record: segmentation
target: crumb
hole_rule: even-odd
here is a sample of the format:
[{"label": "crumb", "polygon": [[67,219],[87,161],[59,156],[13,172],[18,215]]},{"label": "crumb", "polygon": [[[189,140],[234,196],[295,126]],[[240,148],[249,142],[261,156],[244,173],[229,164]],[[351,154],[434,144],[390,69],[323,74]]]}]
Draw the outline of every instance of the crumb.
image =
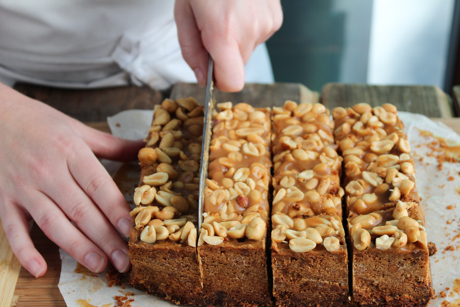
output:
[{"label": "crumb", "polygon": [[445,288],[447,291],[451,289],[448,287]]},{"label": "crumb", "polygon": [[108,270],[106,275],[108,280],[108,287],[116,286],[121,284],[121,274],[112,266],[110,266]]},{"label": "crumb", "polygon": [[448,181],[453,181],[456,179],[452,176],[449,176],[448,179]]},{"label": "crumb", "polygon": [[116,125],[116,127],[121,127],[121,124],[117,122]]},{"label": "crumb", "polygon": [[445,250],[446,251],[455,251],[455,248],[451,245],[450,245],[446,247]]},{"label": "crumb", "polygon": [[441,297],[445,298],[447,296],[445,292],[441,291],[440,294]]},{"label": "crumb", "polygon": [[453,205],[449,205],[446,207],[447,210],[451,210],[455,207]]},{"label": "crumb", "polygon": [[428,242],[427,246],[429,251],[429,256],[435,255],[437,251],[437,249],[436,244],[435,244],[432,242]]}]

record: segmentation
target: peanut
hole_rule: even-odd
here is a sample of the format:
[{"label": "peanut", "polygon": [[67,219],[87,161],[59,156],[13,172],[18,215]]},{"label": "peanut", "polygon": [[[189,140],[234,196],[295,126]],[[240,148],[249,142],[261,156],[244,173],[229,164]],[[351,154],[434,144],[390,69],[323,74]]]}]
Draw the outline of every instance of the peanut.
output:
[{"label": "peanut", "polygon": [[146,226],[142,231],[140,235],[140,238],[143,242],[152,244],[155,243],[156,239],[156,231],[154,227],[152,226]]},{"label": "peanut", "polygon": [[364,250],[368,247],[370,246],[371,241],[371,237],[368,231],[364,229],[359,229],[355,231],[353,235],[353,239],[354,247],[360,251]]},{"label": "peanut", "polygon": [[307,252],[314,249],[316,247],[316,243],[311,240],[304,238],[296,238],[294,239],[289,241],[289,246],[292,251],[301,253],[303,252]]},{"label": "peanut", "polygon": [[323,246],[330,252],[334,252],[340,249],[340,240],[335,237],[326,237],[323,242]]}]

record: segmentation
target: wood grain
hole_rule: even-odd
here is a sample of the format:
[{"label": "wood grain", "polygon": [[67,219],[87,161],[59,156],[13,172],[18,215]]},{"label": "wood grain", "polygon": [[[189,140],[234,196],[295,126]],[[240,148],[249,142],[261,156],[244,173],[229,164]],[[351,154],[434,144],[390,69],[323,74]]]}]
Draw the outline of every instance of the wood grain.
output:
[{"label": "wood grain", "polygon": [[151,110],[155,104],[161,103],[162,99],[162,95],[159,91],[146,87],[128,86],[85,90],[77,89],[65,89],[40,86],[23,83],[17,83],[14,88],[25,95],[37,100],[41,101],[70,116],[84,122],[97,122],[104,121],[109,117],[124,110],[135,109],[147,109]]},{"label": "wood grain", "polygon": [[[307,102],[314,103],[319,101],[319,93],[310,90],[301,84],[295,83],[276,83],[272,84],[246,84],[242,91],[234,93],[227,93],[214,89],[214,99],[218,102],[223,102],[230,101],[235,103],[242,102],[246,102],[254,106],[261,107],[282,106],[286,100],[292,100],[298,102]],[[171,99],[175,99],[183,97],[192,97],[196,98],[198,102],[204,104],[205,99],[205,88],[201,87],[194,83],[177,83],[172,89],[170,97]]]},{"label": "wood grain", "polygon": [[8,240],[4,231],[3,230],[3,226],[0,220],[0,223],[0,286],[0,290],[2,294],[0,298],[0,306],[10,306],[11,302],[13,299],[13,295],[16,285],[21,267],[19,261],[13,253],[10,247]]},{"label": "wood grain", "polygon": [[392,103],[401,111],[423,114],[429,117],[446,118],[454,117],[451,105],[450,97],[439,88],[435,86],[379,86],[363,84],[353,84],[329,83],[324,86],[322,90],[322,103],[331,109],[338,106],[349,107],[360,102],[366,102],[373,106],[377,106],[386,103]]}]

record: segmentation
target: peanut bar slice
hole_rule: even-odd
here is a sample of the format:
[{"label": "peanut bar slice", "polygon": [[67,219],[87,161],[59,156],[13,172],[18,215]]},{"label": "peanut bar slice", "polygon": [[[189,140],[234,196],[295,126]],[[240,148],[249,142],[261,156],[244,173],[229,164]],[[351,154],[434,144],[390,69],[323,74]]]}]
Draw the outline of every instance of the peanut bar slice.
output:
[{"label": "peanut bar slice", "polygon": [[266,248],[266,236],[269,210],[268,191],[271,177],[270,172],[271,163],[270,154],[270,111],[266,109],[255,109],[246,103],[239,103],[233,107],[231,103],[219,103],[220,112],[215,114],[213,132],[210,149],[209,178],[206,182],[204,212],[204,219],[199,236],[198,251],[201,267],[206,305],[215,305],[232,306],[236,305],[253,306],[272,306],[268,282]]},{"label": "peanut bar slice", "polygon": [[146,142],[146,147],[139,150],[139,158],[142,171],[139,187],[135,189],[134,197],[136,208],[130,213],[135,219],[130,233],[129,250],[132,265],[130,283],[135,287],[165,298],[177,304],[202,305],[202,288],[196,250],[197,231],[196,227],[198,214],[197,207],[199,188],[199,172],[203,123],[203,108],[192,98],[173,100],[166,99],[155,108],[153,121]]},{"label": "peanut bar slice", "polygon": [[361,103],[351,108],[335,108],[333,114],[336,126],[334,133],[341,152],[344,157],[345,177],[343,184],[346,194],[349,236],[352,255],[352,275],[353,301],[364,306],[426,306],[432,294],[431,277],[424,224],[424,216],[419,197],[416,189],[414,163],[410,155],[410,146],[402,130],[403,126],[397,115],[397,110],[393,105],[389,104],[373,108],[367,104]]},{"label": "peanut bar slice", "polygon": [[273,108],[273,150],[275,166],[275,172],[273,180],[274,192],[272,215],[272,225],[273,229],[271,233],[272,245],[273,292],[277,306],[332,306],[343,305],[348,302],[348,263],[344,229],[342,225],[342,198],[344,192],[340,185],[341,164],[342,158],[338,156],[332,133],[333,124],[330,119],[329,112],[323,105],[304,103],[298,105],[288,100],[282,108]]}]

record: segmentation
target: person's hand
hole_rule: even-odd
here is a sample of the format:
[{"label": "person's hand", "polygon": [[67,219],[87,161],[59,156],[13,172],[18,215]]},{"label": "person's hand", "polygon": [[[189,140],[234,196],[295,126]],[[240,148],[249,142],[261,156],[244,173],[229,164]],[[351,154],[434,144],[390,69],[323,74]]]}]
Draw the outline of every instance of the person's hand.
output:
[{"label": "person's hand", "polygon": [[216,85],[221,91],[240,91],[244,85],[244,67],[254,49],[261,43],[265,41],[276,31],[281,27],[283,17],[279,0],[177,0],[175,6],[175,18],[178,29],[179,41],[184,59],[194,71],[200,85],[205,85],[207,75],[208,51],[214,61],[214,74]]},{"label": "person's hand", "polygon": [[49,238],[93,272],[100,272],[106,267],[108,259],[122,273],[130,268],[127,245],[115,229],[127,237],[131,226],[128,204],[110,176],[99,162],[96,156],[115,160],[128,160],[135,157],[143,142],[138,141],[128,141],[94,130],[46,105],[22,95],[0,83],[0,214],[4,229],[13,251],[23,266],[35,277],[43,276],[47,269],[46,262],[34,246],[29,234],[28,220],[32,218]]}]

